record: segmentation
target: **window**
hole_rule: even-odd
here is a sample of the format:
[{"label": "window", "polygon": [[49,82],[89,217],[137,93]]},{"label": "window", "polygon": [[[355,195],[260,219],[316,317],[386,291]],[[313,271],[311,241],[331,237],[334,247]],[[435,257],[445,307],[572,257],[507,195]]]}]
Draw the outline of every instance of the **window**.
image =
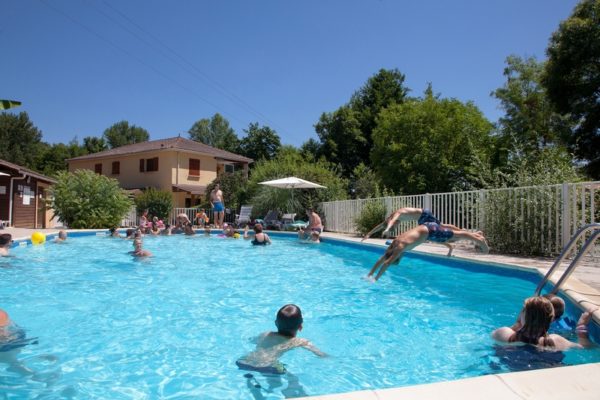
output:
[{"label": "window", "polygon": [[94,169],[95,173],[96,173],[101,175],[102,173],[102,164],[100,163],[97,164],[96,163]]},{"label": "window", "polygon": [[119,175],[120,173],[120,163],[119,161],[115,161],[113,162],[112,163],[112,175]]},{"label": "window", "polygon": [[225,172],[228,173],[234,173],[234,165],[230,164],[226,164],[225,167]]},{"label": "window", "polygon": [[200,160],[198,159],[189,159],[189,176],[199,177],[200,175]]},{"label": "window", "polygon": [[146,172],[149,172],[158,171],[159,169],[158,157],[153,157],[155,158],[147,159],[146,162]]},{"label": "window", "polygon": [[140,159],[139,162],[139,172],[151,172],[158,171],[159,169],[159,161],[158,157],[153,157],[155,158],[145,159]]}]

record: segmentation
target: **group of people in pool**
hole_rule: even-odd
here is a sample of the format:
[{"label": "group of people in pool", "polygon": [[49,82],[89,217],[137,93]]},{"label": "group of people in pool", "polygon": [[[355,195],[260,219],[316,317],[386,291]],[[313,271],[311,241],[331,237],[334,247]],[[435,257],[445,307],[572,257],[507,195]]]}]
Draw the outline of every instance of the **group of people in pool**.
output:
[{"label": "group of people in pool", "polygon": [[[504,327],[494,330],[491,335],[496,342],[507,344],[517,344],[521,346],[530,346],[534,351],[546,354],[555,354],[564,350],[589,348],[594,346],[589,337],[588,328],[593,311],[588,311],[581,314],[575,329],[578,339],[578,343],[569,340],[558,334],[549,332],[552,322],[558,321],[564,313],[565,304],[563,299],[554,295],[533,296],[526,299],[515,323],[510,327]],[[280,358],[285,352],[297,348],[302,347],[321,357],[328,356],[308,340],[297,337],[298,332],[302,330],[303,324],[302,312],[298,306],[293,304],[287,304],[280,308],[277,313],[275,323],[277,331],[264,332],[257,338],[255,350],[237,360],[236,364],[240,369],[270,375],[281,375],[287,372],[285,366],[280,362]],[[245,378],[252,379],[252,374],[245,374]],[[557,360],[562,362],[562,355]]]},{"label": "group of people in pool", "polygon": [[[143,237],[146,235],[168,235],[180,233],[191,236],[196,234],[193,223],[185,213],[177,214],[175,226],[171,227],[169,224],[165,224],[155,216],[151,219],[148,215],[148,210],[145,210],[140,218],[140,223],[137,229],[131,228],[126,230],[125,239],[133,239],[134,250],[129,253],[136,257],[148,257],[153,256],[151,252],[143,249]],[[264,231],[262,224],[258,223],[254,224],[253,228],[254,234],[250,236],[248,224],[243,231],[243,237],[232,224],[223,223],[221,236],[225,238],[237,238],[242,237],[246,240],[251,240],[252,245],[267,245],[272,243],[271,239],[268,234]],[[298,234],[299,240],[311,242],[319,243],[323,227],[321,219],[314,209],[310,208],[306,211],[309,218],[309,223],[307,227],[299,230]],[[208,218],[202,209],[196,216],[196,222],[200,221],[205,235],[210,237],[211,231],[211,227],[207,224]],[[110,237],[121,237],[116,227],[110,229]]]},{"label": "group of people in pool", "polygon": [[[510,327],[503,327],[492,331],[492,338],[501,343],[512,343],[531,346],[539,350],[557,352],[574,348],[584,348],[594,346],[589,338],[588,327],[593,311],[583,312],[575,327],[579,343],[573,342],[558,334],[549,332],[552,322],[560,319],[565,309],[565,303],[559,296],[551,295],[530,297],[526,299],[515,323]],[[388,235],[392,228],[401,221],[417,221],[418,226],[400,234],[393,240],[384,254],[369,272],[368,277],[372,277],[380,269],[373,279],[378,280],[389,266],[400,261],[405,252],[428,240],[447,245],[450,255],[453,249],[452,243],[458,240],[467,240],[474,243],[476,249],[482,252],[488,252],[489,248],[482,232],[468,232],[453,225],[443,224],[428,210],[416,208],[400,208],[369,232],[363,240],[382,229],[384,236]],[[279,360],[284,353],[295,348],[303,347],[321,357],[327,356],[308,340],[296,337],[303,327],[302,313],[298,305],[288,304],[278,310],[275,322],[278,331],[266,332],[258,337],[255,350],[239,359],[236,364],[240,369],[272,375],[280,375],[288,372]],[[309,226],[300,234],[306,237],[319,236],[323,228],[320,218],[311,208],[309,214]],[[251,239],[254,245],[264,245],[270,243],[270,238],[263,230],[261,224],[255,224],[253,239],[248,233],[248,225],[244,230],[244,239]],[[12,326],[6,313],[0,309],[0,346],[14,339],[7,331],[7,326]],[[139,257],[146,257],[152,254],[142,248],[142,231],[138,229],[128,233],[134,241],[135,250],[131,253]],[[13,241],[9,234],[0,235],[0,253]],[[185,230],[185,226],[191,226],[188,216],[179,215],[176,228]],[[15,347],[0,347],[0,353],[6,349]],[[248,379],[254,378],[251,374],[245,374]],[[113,230],[113,235],[118,236],[118,232]]]}]

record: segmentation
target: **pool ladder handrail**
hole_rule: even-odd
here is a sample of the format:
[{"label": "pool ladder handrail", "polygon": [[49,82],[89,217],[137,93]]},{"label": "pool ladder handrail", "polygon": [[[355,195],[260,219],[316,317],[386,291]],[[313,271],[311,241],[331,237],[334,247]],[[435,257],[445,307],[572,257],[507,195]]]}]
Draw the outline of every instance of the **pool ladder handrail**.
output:
[{"label": "pool ladder handrail", "polygon": [[576,256],[567,268],[550,293],[552,294],[556,294],[562,285],[570,276],[579,263],[582,258],[600,235],[600,223],[592,223],[584,226],[575,233],[569,242],[564,248],[559,256],[538,285],[535,291],[535,296],[539,296],[543,288],[546,284],[553,273],[560,265],[576,244],[577,241],[586,233],[590,231],[595,231],[586,241],[579,251]]}]

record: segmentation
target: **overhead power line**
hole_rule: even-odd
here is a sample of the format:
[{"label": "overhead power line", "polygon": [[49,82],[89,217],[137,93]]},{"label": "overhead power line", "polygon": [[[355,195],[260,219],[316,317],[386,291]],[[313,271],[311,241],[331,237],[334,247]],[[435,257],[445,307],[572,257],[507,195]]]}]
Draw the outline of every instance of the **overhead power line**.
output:
[{"label": "overhead power line", "polygon": [[198,78],[205,81],[213,88],[231,101],[269,124],[283,133],[281,128],[266,116],[240,97],[204,72],[180,53],[175,50],[151,32],[147,30],[126,14],[109,3],[103,0],[103,4],[128,22],[149,37],[155,42],[182,62],[173,59],[163,51],[157,48],[151,43],[134,32],[126,25],[116,20],[102,11],[96,8],[96,10],[144,43],[153,48],[158,50],[167,58],[194,75]]},{"label": "overhead power line", "polygon": [[[133,54],[126,49],[100,34],[55,6],[44,0],[38,0],[44,5],[66,18],[79,27],[95,36],[102,41],[143,65],[166,80],[176,85],[215,109],[217,111],[221,110],[218,106],[199,94],[193,89],[186,86],[147,62],[141,58]],[[235,120],[243,124],[246,122],[229,113],[221,112],[227,117]]]}]

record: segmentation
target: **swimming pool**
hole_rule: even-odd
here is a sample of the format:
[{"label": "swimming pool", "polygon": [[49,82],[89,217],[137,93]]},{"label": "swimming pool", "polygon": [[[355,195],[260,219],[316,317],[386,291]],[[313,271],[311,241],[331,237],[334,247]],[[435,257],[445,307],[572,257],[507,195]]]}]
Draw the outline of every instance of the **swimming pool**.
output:
[{"label": "swimming pool", "polygon": [[[302,244],[290,237],[274,235],[274,245],[252,247],[248,241],[199,236],[191,237],[178,236],[145,238],[144,246],[156,255],[149,260],[134,260],[127,253],[133,247],[130,241],[93,236],[71,237],[67,243],[13,248],[14,258],[0,260],[0,306],[39,343],[23,347],[18,360],[35,374],[25,377],[0,364],[0,389],[11,396],[90,399],[175,398],[245,399],[324,394],[443,381],[506,371],[488,334],[497,326],[512,324],[523,299],[532,293],[539,278],[533,274],[432,257],[407,255],[400,266],[391,267],[376,285],[361,279],[384,250],[328,241],[320,245]],[[304,329],[300,334],[331,356],[323,359],[301,349],[287,353],[282,359],[290,373],[278,382],[255,373],[250,380],[235,365],[235,361],[255,347],[251,340],[262,332],[274,329],[275,312],[287,302],[301,306],[304,316]],[[567,352],[564,363],[575,364],[600,361],[600,350]],[[575,320],[575,308],[566,309]]]}]

